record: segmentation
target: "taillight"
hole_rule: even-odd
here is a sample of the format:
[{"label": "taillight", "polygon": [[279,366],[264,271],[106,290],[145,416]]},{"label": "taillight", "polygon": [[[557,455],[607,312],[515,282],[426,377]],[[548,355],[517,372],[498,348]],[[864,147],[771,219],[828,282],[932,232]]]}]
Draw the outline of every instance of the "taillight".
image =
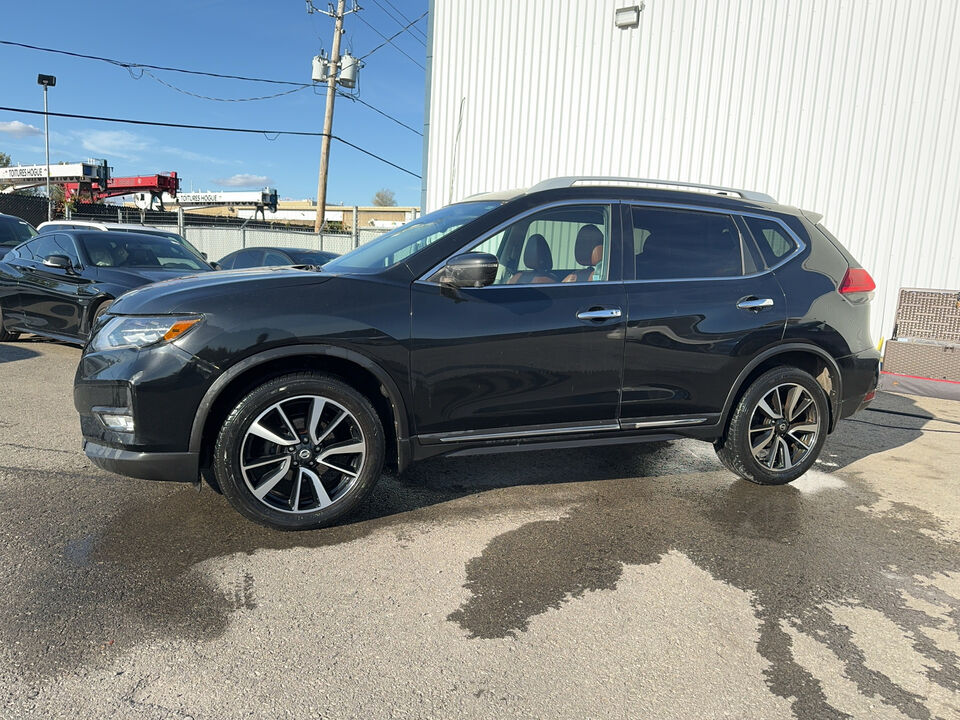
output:
[{"label": "taillight", "polygon": [[872,293],[876,288],[875,282],[867,271],[862,268],[848,268],[842,280],[838,289],[839,293],[843,294],[864,293]]}]

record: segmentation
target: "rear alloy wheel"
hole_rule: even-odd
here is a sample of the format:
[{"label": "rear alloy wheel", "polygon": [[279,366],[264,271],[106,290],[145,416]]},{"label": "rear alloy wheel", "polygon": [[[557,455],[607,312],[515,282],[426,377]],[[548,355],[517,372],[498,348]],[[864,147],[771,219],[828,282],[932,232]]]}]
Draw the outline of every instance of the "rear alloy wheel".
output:
[{"label": "rear alloy wheel", "polygon": [[242,514],[260,523],[280,529],[310,529],[327,525],[349,512],[369,493],[382,471],[384,452],[383,432],[378,416],[368,401],[354,389],[332,378],[305,373],[280,378],[267,382],[244,397],[224,423],[216,445],[214,466],[220,487],[227,498]]},{"label": "rear alloy wheel", "polygon": [[827,433],[829,409],[823,388],[807,373],[796,368],[782,367],[772,369],[757,379],[740,400],[731,419],[726,437],[715,444],[719,458],[731,470],[745,479],[761,484],[784,484],[798,478],[812,466],[821,451]]}]

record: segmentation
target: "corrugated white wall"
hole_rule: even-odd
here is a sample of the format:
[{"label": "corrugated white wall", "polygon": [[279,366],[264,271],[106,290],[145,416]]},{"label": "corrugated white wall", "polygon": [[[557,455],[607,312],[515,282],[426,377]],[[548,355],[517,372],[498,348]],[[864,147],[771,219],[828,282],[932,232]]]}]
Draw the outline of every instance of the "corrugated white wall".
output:
[{"label": "corrugated white wall", "polygon": [[433,0],[425,206],[429,210],[476,192],[529,186],[546,177],[571,174],[607,174],[703,182],[766,191],[782,202],[824,213],[824,222],[875,277],[880,290],[874,313],[874,335],[890,337],[899,287],[960,288],[960,1],[944,0],[647,0],[638,29],[616,29],[613,11],[637,0]]}]

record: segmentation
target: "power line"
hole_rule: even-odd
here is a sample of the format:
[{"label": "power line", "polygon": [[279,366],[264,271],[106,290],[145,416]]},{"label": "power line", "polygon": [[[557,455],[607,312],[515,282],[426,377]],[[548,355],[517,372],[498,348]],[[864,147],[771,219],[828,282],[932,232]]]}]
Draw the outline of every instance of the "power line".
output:
[{"label": "power line", "polygon": [[160,71],[164,71],[218,78],[286,85],[309,86],[309,83],[295,82],[273,79],[260,78],[202,71],[132,62],[121,61],[100,56],[91,55],[56,49],[5,40],[0,40],[0,44],[19,47],[27,49],[104,62],[125,68],[143,68]]},{"label": "power line", "polygon": [[[398,14],[404,21],[409,22],[410,18],[406,15],[389,0],[385,0],[383,1]],[[426,35],[423,31],[416,27],[410,28],[421,35],[426,39]],[[413,23],[419,22],[419,18],[418,20],[413,21]],[[379,5],[378,0],[374,0],[378,5]]]},{"label": "power line", "polygon": [[418,28],[414,27],[408,18],[404,16],[398,11],[396,11],[400,18],[395,17],[394,13],[389,10],[377,0],[372,0],[387,16],[403,28],[405,23],[410,23],[410,35],[421,44],[425,46],[424,40],[419,37],[420,32]]},{"label": "power line", "polygon": [[303,91],[313,86],[310,85],[303,85],[267,95],[253,97],[235,98],[231,98],[215,97],[201,94],[186,90],[170,83],[146,69],[142,67],[142,73],[148,76],[158,83],[177,92],[191,97],[208,100],[222,102],[247,102],[271,99]]},{"label": "power line", "polygon": [[[115,59],[5,40],[0,40],[0,44],[18,47],[38,51],[103,62],[126,69],[134,79],[140,79],[130,71],[137,69],[149,74],[152,79],[178,92],[202,99],[224,102],[244,102],[271,98],[286,95],[296,91],[317,86],[312,83],[308,83],[225,74],[181,68],[159,66],[141,63],[121,61]],[[225,98],[208,96],[188,91],[173,85],[148,72],[150,70],[166,71],[192,75],[292,86],[297,89],[264,96],[245,98]],[[354,98],[362,104],[399,125],[414,132],[422,137],[422,134],[388,113],[364,101]]]},{"label": "power line", "polygon": [[415,23],[427,15],[429,11],[425,11],[422,15],[388,38],[376,28],[358,15],[359,19],[384,39],[384,42],[374,48],[359,59],[361,60],[365,59],[387,44],[391,45],[415,64],[422,69],[426,68],[392,41],[401,34],[405,32]]},{"label": "power line", "polygon": [[[229,132],[278,136],[283,135],[313,137],[324,137],[326,133],[312,131],[274,130],[202,125],[140,120],[47,111],[0,106],[0,111],[4,111],[36,115],[44,115],[58,117],[145,126]],[[330,138],[337,141],[390,166],[419,179],[420,175],[336,135],[329,134]]]},{"label": "power line", "polygon": [[354,95],[338,90],[338,94],[361,104],[380,114],[390,118],[392,120],[418,135],[422,137],[423,133],[408,125],[386,114],[382,111]]}]

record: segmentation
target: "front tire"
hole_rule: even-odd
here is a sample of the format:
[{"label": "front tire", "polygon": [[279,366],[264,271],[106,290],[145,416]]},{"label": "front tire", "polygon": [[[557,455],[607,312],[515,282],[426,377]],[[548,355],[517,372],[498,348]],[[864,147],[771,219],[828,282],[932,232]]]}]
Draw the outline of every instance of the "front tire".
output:
[{"label": "front tire", "polygon": [[214,461],[215,476],[225,497],[244,517],[280,530],[314,529],[330,525],[353,510],[370,492],[382,473],[385,451],[384,435],[380,420],[370,402],[355,389],[332,377],[311,373],[300,373],[269,380],[244,396],[225,420],[215,444]]},{"label": "front tire", "polygon": [[768,371],[755,380],[741,398],[732,414],[726,436],[715,443],[716,454],[726,467],[744,479],[762,485],[782,485],[797,479],[812,467],[822,449],[828,431],[829,409],[827,398],[822,388],[810,374],[793,367],[777,367]]}]

